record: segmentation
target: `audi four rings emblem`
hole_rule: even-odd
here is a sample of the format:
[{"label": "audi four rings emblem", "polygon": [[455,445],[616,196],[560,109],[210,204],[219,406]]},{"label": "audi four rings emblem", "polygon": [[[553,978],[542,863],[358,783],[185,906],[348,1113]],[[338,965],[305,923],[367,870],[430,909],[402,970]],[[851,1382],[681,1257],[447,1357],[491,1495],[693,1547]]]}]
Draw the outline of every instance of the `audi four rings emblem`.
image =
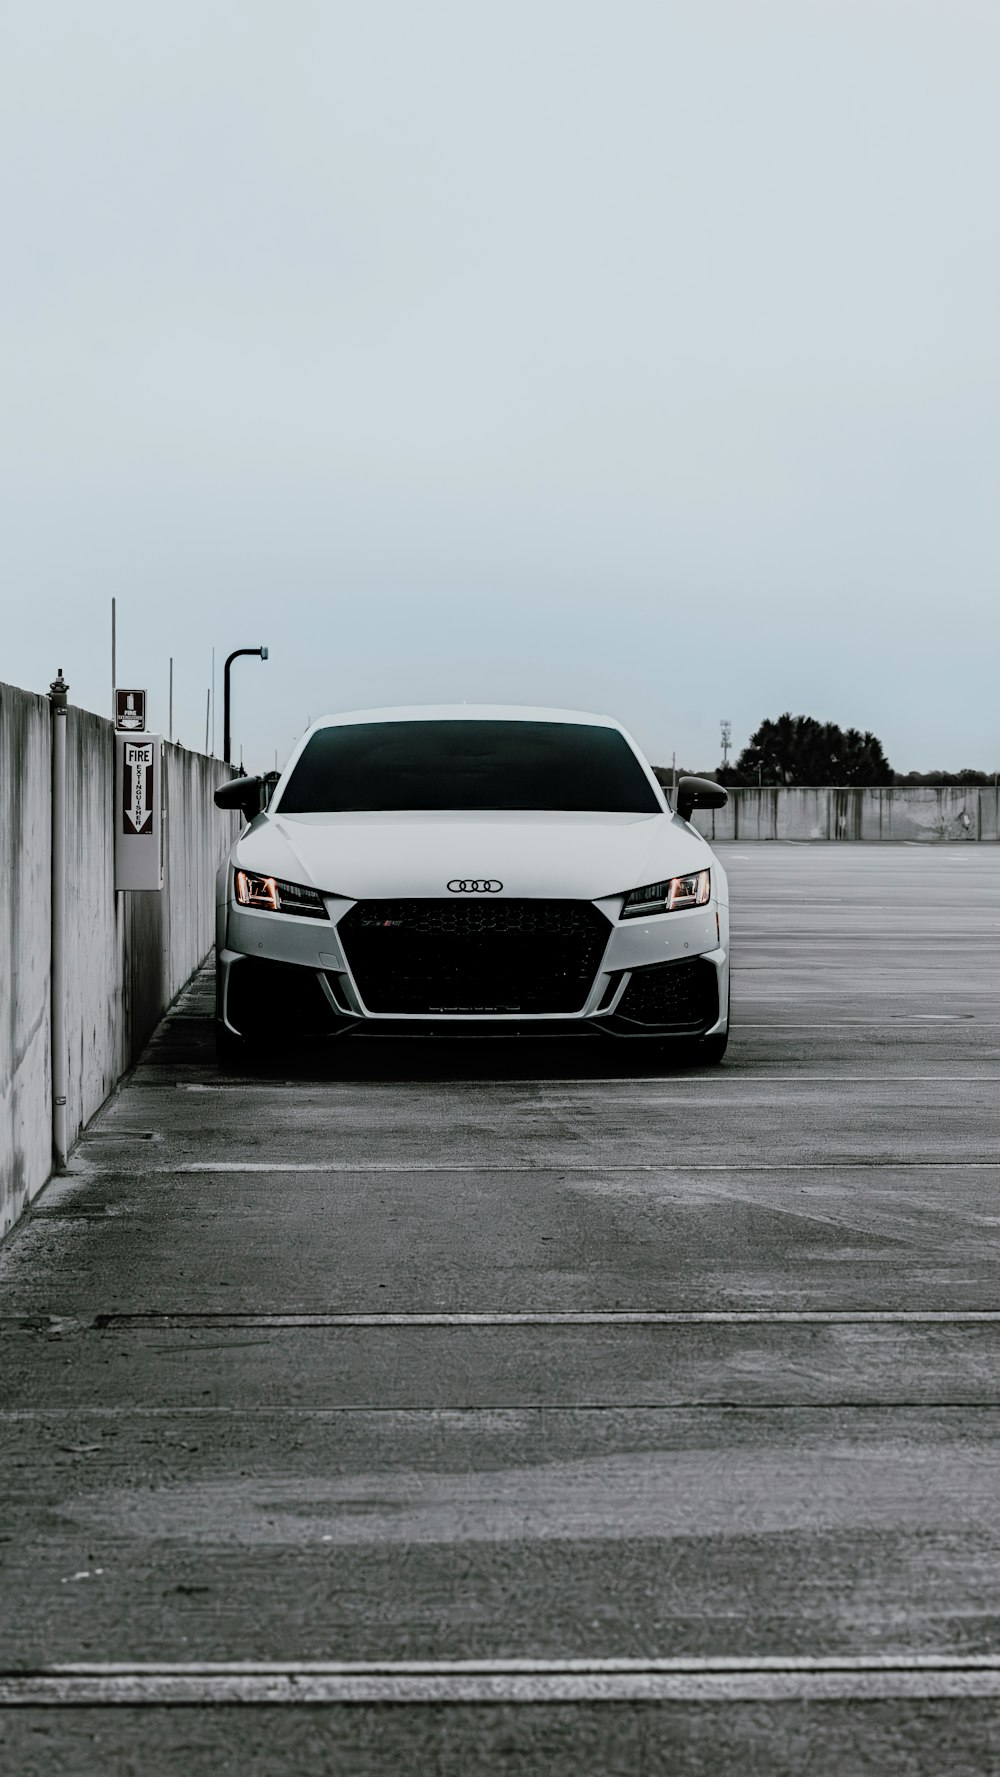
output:
[{"label": "audi four rings emblem", "polygon": [[456,893],[494,893],[502,891],[503,883],[495,879],[452,879],[447,885],[448,891]]}]

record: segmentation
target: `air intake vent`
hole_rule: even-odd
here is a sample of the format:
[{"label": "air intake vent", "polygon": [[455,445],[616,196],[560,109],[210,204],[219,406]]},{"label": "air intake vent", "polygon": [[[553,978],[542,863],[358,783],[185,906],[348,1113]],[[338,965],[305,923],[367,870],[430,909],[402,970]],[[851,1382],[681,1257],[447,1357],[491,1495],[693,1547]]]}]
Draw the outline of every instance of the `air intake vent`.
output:
[{"label": "air intake vent", "polygon": [[719,1018],[718,976],[713,964],[698,958],[640,968],[634,971],[614,1015],[636,1024],[656,1027],[681,1034],[696,1034],[709,1028]]}]

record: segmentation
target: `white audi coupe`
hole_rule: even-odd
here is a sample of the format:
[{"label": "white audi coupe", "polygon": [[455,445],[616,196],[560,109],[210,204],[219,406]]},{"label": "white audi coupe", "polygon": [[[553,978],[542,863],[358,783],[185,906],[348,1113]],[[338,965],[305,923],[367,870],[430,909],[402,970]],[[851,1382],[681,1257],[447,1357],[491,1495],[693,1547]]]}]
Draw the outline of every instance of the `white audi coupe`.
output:
[{"label": "white audi coupe", "polygon": [[301,1041],[360,1034],[465,1036],[598,1034],[683,1043],[694,1061],[719,1063],[726,1049],[729,1018],[729,914],[727,879],[710,847],[689,821],[694,808],[722,806],[727,791],[709,780],[681,777],[674,809],[627,731],[611,718],[564,710],[460,705],[366,710],[324,718],[309,726],[262,810],[262,779],[239,777],[215,792],[220,807],[242,809],[248,823],[219,873],[217,900],[217,1033],[220,1059],[230,1064]]}]

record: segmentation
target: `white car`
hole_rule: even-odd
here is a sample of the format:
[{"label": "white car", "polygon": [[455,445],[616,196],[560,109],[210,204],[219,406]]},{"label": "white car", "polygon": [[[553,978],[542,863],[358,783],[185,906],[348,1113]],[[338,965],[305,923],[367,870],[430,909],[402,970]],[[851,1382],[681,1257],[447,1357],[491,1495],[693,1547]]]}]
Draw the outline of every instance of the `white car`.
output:
[{"label": "white car", "polygon": [[261,812],[262,779],[238,777],[215,793],[219,806],[242,808],[249,822],[220,872],[217,899],[217,1029],[220,1057],[228,1062],[301,1039],[354,1034],[593,1034],[682,1040],[698,1061],[719,1062],[726,1048],[729,1016],[729,913],[726,874],[689,818],[694,808],[721,806],[727,791],[707,779],[681,778],[673,813],[651,769],[624,728],[608,717],[552,709],[462,705],[366,710],[324,718],[309,726]]}]

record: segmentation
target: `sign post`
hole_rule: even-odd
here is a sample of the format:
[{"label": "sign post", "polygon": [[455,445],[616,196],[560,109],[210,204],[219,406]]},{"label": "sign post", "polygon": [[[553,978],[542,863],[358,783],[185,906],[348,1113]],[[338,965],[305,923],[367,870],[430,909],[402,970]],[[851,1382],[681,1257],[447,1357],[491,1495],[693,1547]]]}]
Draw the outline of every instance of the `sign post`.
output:
[{"label": "sign post", "polygon": [[115,816],[115,890],[161,890],[163,886],[162,779],[163,741],[160,735],[116,733]]}]

